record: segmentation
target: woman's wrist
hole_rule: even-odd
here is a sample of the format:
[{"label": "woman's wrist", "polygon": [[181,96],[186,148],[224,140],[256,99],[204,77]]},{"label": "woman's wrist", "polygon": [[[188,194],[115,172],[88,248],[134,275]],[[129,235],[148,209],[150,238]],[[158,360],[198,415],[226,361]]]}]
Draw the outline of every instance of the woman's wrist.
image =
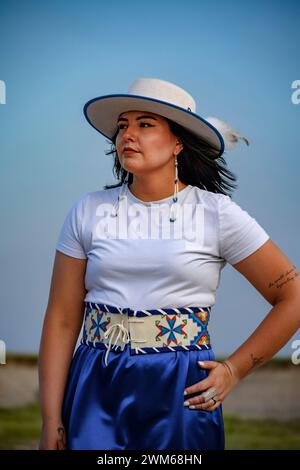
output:
[{"label": "woman's wrist", "polygon": [[226,359],[226,360],[222,362],[223,366],[225,367],[232,378],[237,382],[241,380],[241,378],[237,368],[229,359]]},{"label": "woman's wrist", "polygon": [[61,416],[56,416],[58,417],[47,417],[42,418],[42,427],[51,426],[62,426],[62,420]]}]

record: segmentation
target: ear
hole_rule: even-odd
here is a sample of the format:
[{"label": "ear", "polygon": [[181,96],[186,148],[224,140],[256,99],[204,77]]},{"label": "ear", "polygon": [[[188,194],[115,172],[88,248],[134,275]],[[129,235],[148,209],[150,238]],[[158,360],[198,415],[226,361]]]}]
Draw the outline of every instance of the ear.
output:
[{"label": "ear", "polygon": [[177,138],[176,141],[176,151],[177,151],[176,155],[177,155],[183,150],[184,146],[179,138]]}]

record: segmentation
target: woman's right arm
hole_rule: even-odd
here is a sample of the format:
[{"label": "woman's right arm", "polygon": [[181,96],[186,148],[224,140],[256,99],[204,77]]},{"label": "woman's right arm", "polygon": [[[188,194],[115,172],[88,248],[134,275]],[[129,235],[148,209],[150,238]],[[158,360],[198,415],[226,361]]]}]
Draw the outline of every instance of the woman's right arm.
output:
[{"label": "woman's right arm", "polygon": [[62,421],[62,404],[70,365],[78,337],[82,324],[85,305],[84,300],[86,293],[84,281],[87,260],[75,258],[56,251],[53,269],[50,291],[44,321],[40,345],[38,366],[39,370],[39,395],[42,418],[42,432],[39,446],[39,450],[59,450],[64,448],[66,443],[65,432]]}]

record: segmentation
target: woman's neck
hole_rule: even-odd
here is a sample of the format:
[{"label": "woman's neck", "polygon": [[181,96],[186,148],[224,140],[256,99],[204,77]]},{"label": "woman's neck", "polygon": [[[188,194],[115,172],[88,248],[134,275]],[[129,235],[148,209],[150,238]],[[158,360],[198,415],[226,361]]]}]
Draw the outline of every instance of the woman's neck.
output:
[{"label": "woman's neck", "polygon": [[[133,181],[128,187],[133,195],[138,198],[146,202],[164,199],[169,197],[174,194],[174,180],[171,184],[167,184],[164,186],[158,186],[157,184],[153,185],[149,184],[140,184],[139,182]],[[187,185],[178,180],[178,192],[184,189]]]}]

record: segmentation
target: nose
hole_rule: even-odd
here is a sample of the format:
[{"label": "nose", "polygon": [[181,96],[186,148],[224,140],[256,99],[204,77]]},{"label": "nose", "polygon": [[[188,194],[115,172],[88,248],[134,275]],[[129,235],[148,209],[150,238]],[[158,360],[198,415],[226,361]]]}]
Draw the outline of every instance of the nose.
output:
[{"label": "nose", "polygon": [[128,142],[126,141],[131,140],[135,138],[137,134],[135,128],[134,130],[133,126],[126,126],[128,127],[122,130],[121,138],[123,141],[124,142]]}]

